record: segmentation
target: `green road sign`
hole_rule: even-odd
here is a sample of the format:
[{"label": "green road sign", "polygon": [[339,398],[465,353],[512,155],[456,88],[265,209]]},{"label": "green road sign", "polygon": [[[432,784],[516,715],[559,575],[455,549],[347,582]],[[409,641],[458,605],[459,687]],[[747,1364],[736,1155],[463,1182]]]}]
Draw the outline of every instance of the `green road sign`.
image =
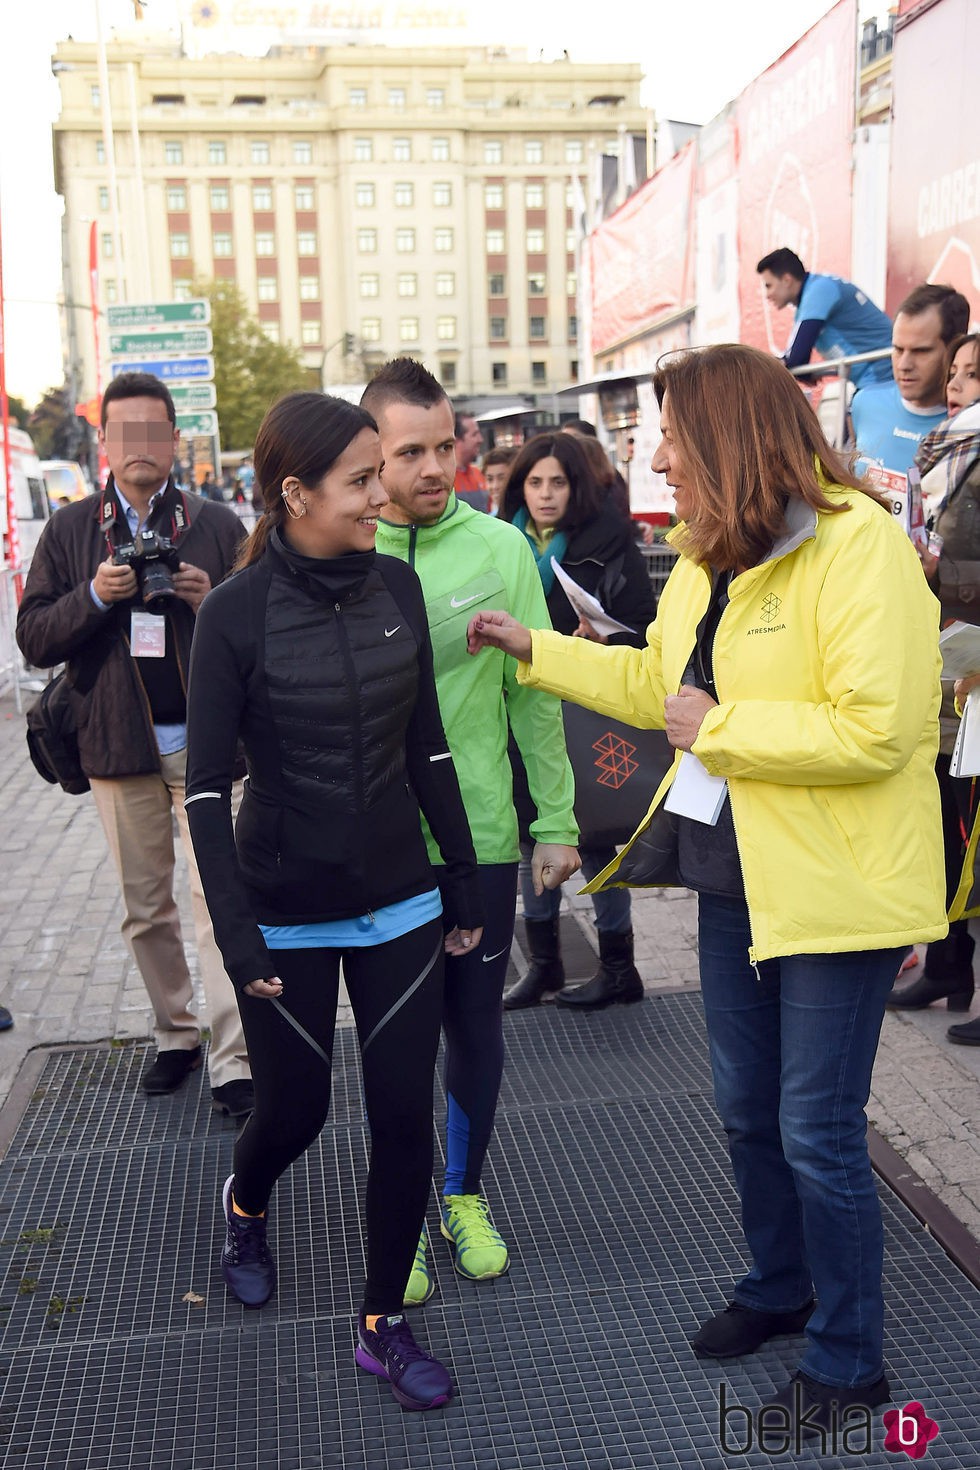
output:
[{"label": "green road sign", "polygon": [[200,413],[178,413],[176,417],[176,425],[183,437],[212,436],[217,434],[218,426],[216,412],[202,412]]},{"label": "green road sign", "polygon": [[207,326],[211,319],[210,302],[205,299],[192,299],[187,301],[134,304],[122,304],[109,306],[106,313],[109,332],[117,332],[124,329],[140,329],[156,326]]},{"label": "green road sign", "polygon": [[183,355],[212,352],[213,338],[210,328],[191,328],[167,333],[111,334],[109,340],[110,355],[129,357],[142,355],[148,358],[156,358],[163,354],[173,353]]},{"label": "green road sign", "polygon": [[169,390],[178,414],[183,413],[191,413],[207,409],[213,409],[216,405],[216,391],[213,383],[199,383],[183,384],[178,383],[169,385]]}]

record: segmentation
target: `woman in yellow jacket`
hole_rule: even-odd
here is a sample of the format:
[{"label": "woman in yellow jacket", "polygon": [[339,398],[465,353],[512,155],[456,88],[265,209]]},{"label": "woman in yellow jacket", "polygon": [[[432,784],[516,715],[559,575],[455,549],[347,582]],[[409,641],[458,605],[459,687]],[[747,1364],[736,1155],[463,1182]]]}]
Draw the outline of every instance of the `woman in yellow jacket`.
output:
[{"label": "woman in yellow jacket", "polygon": [[[887,994],[906,948],[946,933],[938,789],[934,773],[939,709],[938,605],[924,583],[913,546],[871,490],[828,445],[804,396],[779,362],[751,348],[732,345],[697,350],[668,360],[655,375],[663,438],[652,464],[671,484],[681,525],[671,536],[681,552],[643,649],[606,647],[520,627],[505,613],[482,613],[469,627],[470,652],[492,644],[520,659],[519,680],[642,727],[664,727],[678,755],[639,832],[588,888],[682,883],[698,891],[701,980],[717,1103],[726,1131],[752,1265],[723,1311],[702,1326],[692,1344],[698,1356],[723,1359],[753,1352],[768,1338],[805,1331],[807,1344],[798,1373],[771,1401],[818,1427],[855,1405],[876,1406],[890,1397],[883,1364],[882,1228],[867,1148],[865,1107]],[[721,801],[714,826],[702,819]]]}]

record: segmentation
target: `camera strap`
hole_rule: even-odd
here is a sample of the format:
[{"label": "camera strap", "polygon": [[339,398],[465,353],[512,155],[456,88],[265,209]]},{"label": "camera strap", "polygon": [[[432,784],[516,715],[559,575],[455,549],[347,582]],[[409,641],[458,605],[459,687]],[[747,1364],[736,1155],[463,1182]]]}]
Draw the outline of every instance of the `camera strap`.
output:
[{"label": "camera strap", "polygon": [[[143,528],[152,530],[169,538],[178,545],[191,525],[190,509],[185,493],[177,487],[171,477],[164,490],[154,501]],[[109,553],[113,554],[120,545],[132,544],[134,537],[113,480],[111,476],[102,493],[99,520]]]}]

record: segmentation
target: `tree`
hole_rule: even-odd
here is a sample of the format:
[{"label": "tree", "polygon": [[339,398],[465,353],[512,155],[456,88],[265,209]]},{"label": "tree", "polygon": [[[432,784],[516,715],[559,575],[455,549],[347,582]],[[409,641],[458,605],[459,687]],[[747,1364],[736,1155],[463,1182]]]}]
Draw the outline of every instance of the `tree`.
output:
[{"label": "tree", "polygon": [[41,459],[75,459],[85,456],[87,441],[86,427],[74,412],[67,385],[57,388],[51,388],[46,391],[28,419],[27,427]]},{"label": "tree", "polygon": [[20,429],[27,430],[30,412],[23,400],[13,395],[8,395],[8,410],[11,421]]},{"label": "tree", "polygon": [[286,392],[311,388],[310,376],[295,348],[271,342],[249,310],[242,292],[230,280],[195,281],[191,294],[210,300],[212,312],[211,326],[214,342],[216,400],[222,444],[228,449],[246,449],[252,446],[262,419],[271,404]]}]

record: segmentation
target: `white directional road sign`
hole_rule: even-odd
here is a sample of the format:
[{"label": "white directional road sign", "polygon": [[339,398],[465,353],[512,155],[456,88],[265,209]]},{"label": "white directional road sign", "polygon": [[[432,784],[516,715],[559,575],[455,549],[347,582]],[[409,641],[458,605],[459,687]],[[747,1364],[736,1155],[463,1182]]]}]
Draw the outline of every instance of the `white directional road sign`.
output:
[{"label": "white directional road sign", "polygon": [[191,412],[216,408],[216,391],[213,383],[201,382],[187,384],[175,383],[170,385],[169,390],[178,413]]},{"label": "white directional road sign", "polygon": [[176,417],[176,426],[183,437],[213,436],[218,432],[217,414],[211,411],[196,413],[178,413]]},{"label": "white directional road sign", "polygon": [[214,360],[212,355],[193,358],[118,360],[113,361],[112,370],[113,378],[124,372],[142,372],[149,373],[165,382],[173,381],[212,380],[214,376]]},{"label": "white directional road sign", "polygon": [[121,304],[109,306],[106,313],[109,332],[117,332],[124,329],[143,329],[159,326],[176,328],[183,324],[190,326],[207,326],[211,320],[211,306],[208,300],[200,298],[179,302],[167,302],[136,304]]},{"label": "white directional road sign", "polygon": [[164,354],[188,355],[202,353],[210,353],[213,347],[213,336],[210,328],[190,328],[165,332],[152,332],[112,333],[109,338],[110,354],[114,357],[144,356],[155,357]]}]

